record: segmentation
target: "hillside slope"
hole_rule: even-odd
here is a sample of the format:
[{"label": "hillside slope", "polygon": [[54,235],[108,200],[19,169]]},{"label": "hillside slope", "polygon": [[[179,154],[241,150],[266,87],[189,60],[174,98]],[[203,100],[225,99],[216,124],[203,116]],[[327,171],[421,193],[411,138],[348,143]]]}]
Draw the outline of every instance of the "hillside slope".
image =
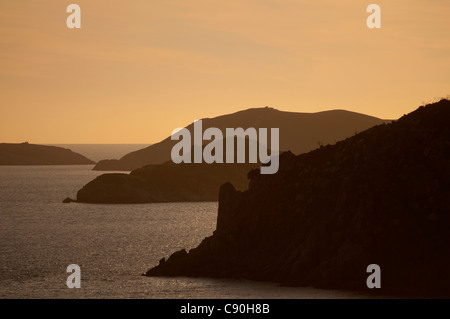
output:
[{"label": "hillside slope", "polygon": [[[245,129],[250,127],[259,128],[280,128],[280,150],[289,150],[297,155],[312,150],[320,144],[327,144],[336,142],[359,132],[386,121],[362,114],[341,110],[335,110],[316,113],[303,113],[285,112],[270,108],[254,108],[213,118],[202,119],[203,130],[212,127],[220,128],[224,133],[226,128],[234,128],[241,127]],[[117,160],[104,160],[97,163],[93,170],[103,170],[130,171],[151,164],[161,164],[171,159],[170,155],[172,148],[178,141],[172,141],[169,137],[160,142],[143,149],[130,153]],[[187,126],[192,135],[193,129],[193,123]]]}]

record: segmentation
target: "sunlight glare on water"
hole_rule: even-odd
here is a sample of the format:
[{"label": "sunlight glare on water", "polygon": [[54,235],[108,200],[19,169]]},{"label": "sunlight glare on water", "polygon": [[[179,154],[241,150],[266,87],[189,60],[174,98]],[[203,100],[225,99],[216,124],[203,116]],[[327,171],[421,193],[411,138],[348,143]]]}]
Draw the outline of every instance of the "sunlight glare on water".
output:
[{"label": "sunlight glare on water", "polygon": [[[77,203],[63,204],[62,200],[67,197],[75,198],[77,190],[103,172],[92,171],[92,166],[0,166],[0,242],[0,298],[7,298],[302,298],[348,298],[363,297],[351,293],[307,288],[295,288],[279,287],[275,284],[233,280],[221,280],[202,278],[149,278],[141,275],[161,259],[182,248],[190,249],[196,247],[204,237],[212,235],[216,225],[218,202],[188,203],[166,203],[118,205],[81,204]],[[81,266],[81,289],[68,289],[66,285],[67,276],[66,269],[71,263]]]}]

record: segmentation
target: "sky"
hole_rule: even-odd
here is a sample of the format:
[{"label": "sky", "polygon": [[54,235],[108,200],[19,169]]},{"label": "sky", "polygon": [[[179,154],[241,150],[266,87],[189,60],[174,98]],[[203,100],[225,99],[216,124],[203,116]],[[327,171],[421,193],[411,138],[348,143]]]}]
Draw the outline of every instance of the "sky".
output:
[{"label": "sky", "polygon": [[[315,112],[333,109],[343,109],[388,119],[396,119],[421,105],[450,95],[450,0],[376,0],[371,1],[351,0],[132,0],[93,1],[89,0],[0,0],[0,142],[61,143],[155,143],[170,135],[173,129],[185,126],[197,119],[231,113],[248,108],[270,106],[284,111]],[[366,7],[373,2],[381,7],[381,29],[368,29]],[[67,5],[77,3],[81,9],[81,29],[67,29]]]}]

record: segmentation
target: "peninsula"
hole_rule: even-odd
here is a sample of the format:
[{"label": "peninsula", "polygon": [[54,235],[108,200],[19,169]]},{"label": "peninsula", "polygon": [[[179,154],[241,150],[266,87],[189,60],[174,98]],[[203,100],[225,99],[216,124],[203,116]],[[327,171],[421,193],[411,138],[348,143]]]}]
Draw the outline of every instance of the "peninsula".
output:
[{"label": "peninsula", "polygon": [[59,147],[33,144],[29,144],[27,141],[23,143],[0,143],[0,165],[93,165],[95,162],[78,153],[76,153],[68,149]]}]

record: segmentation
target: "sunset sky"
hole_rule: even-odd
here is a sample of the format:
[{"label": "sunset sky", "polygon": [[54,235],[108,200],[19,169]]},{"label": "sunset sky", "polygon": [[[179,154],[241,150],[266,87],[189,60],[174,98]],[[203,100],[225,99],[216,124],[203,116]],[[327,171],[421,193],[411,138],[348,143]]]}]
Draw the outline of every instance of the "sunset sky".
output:
[{"label": "sunset sky", "polygon": [[[270,106],[285,111],[312,112],[334,109],[345,109],[388,119],[398,118],[424,103],[450,94],[450,0],[391,0],[387,1],[335,0],[136,0],[130,1],[54,0],[0,1],[0,142],[61,143],[154,143],[170,135],[174,128],[186,125],[199,118],[216,116],[252,107]],[[72,30],[66,27],[66,6],[76,2],[82,9],[82,29]],[[366,8],[371,2],[381,6],[382,29],[368,29]]]}]

